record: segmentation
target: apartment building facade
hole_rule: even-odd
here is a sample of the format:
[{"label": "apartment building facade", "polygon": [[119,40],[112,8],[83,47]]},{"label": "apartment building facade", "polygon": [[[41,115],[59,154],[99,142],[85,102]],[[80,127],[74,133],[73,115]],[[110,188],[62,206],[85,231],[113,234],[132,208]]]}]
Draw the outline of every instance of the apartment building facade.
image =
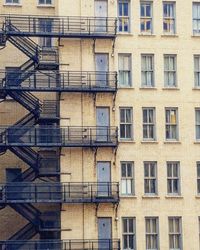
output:
[{"label": "apartment building facade", "polygon": [[200,211],[199,207],[200,189],[200,159],[199,155],[200,131],[200,106],[199,102],[200,80],[200,51],[199,47],[200,31],[200,1],[193,1],[85,0],[0,0],[0,7],[2,33],[0,32],[1,95],[0,112],[1,133],[0,148],[0,179],[2,184],[0,194],[0,243],[3,249],[158,249],[190,249],[195,250],[200,249]]}]

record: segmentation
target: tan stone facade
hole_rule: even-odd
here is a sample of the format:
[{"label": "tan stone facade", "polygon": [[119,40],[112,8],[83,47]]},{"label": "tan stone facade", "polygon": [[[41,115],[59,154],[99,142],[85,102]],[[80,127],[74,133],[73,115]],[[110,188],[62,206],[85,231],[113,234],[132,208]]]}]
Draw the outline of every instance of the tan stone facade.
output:
[{"label": "tan stone facade", "polygon": [[[132,125],[133,139],[124,141],[119,138],[119,143],[115,156],[115,150],[108,148],[101,148],[97,150],[96,159],[94,150],[87,148],[63,148],[61,154],[61,182],[97,182],[97,162],[111,162],[111,182],[120,182],[120,198],[119,207],[112,204],[100,204],[97,208],[96,204],[62,204],[61,217],[61,239],[98,239],[98,217],[112,217],[112,237],[121,239],[121,246],[123,250],[123,234],[122,219],[128,217],[135,218],[136,238],[136,246],[138,250],[146,249],[145,232],[145,217],[158,217],[158,249],[165,250],[170,249],[168,217],[181,217],[181,249],[188,250],[199,250],[199,218],[200,214],[199,201],[200,196],[197,192],[197,162],[200,161],[199,142],[196,138],[195,121],[195,109],[200,108],[199,99],[199,88],[194,86],[194,55],[200,55],[199,36],[193,36],[193,28],[192,19],[193,15],[192,6],[193,2],[189,0],[174,1],[176,12],[176,35],[164,35],[163,30],[163,1],[151,1],[153,8],[152,16],[153,30],[152,35],[140,34],[140,1],[136,0],[124,1],[119,2],[129,2],[130,18],[130,33],[118,33],[113,49],[113,40],[97,39],[94,45],[93,39],[61,39],[59,49],[60,69],[72,71],[95,71],[95,54],[102,53],[109,55],[109,71],[118,71],[119,54],[131,54],[131,69],[132,87],[118,88],[116,97],[110,93],[99,93],[95,95],[86,93],[62,93],[60,104],[60,125],[65,126],[96,126],[96,107],[108,107],[110,116],[110,126],[120,126],[120,108],[127,107],[132,108],[133,114]],[[21,0],[21,6],[4,6],[4,0],[0,0],[0,14],[17,14],[71,16],[95,16],[94,0],[54,0],[54,7],[37,7],[37,0]],[[15,225],[24,224],[20,217],[16,216],[13,212],[6,208],[0,212],[0,239],[6,239],[16,231]],[[12,124],[26,112],[17,104],[10,99],[0,104],[0,124]],[[144,53],[154,55],[154,87],[142,87],[141,82],[141,57]],[[121,195],[121,162],[134,162],[134,192],[130,195]],[[157,168],[156,178],[157,184],[157,194],[146,195],[144,191],[144,162],[156,162]],[[164,84],[164,55],[176,55],[176,64],[177,86],[173,88],[167,88]],[[142,108],[155,108],[155,140],[145,141],[143,137],[143,121]],[[165,135],[165,108],[177,108],[177,121],[178,140],[166,140]],[[167,162],[179,162],[179,184],[180,192],[176,195],[169,195],[167,189]],[[0,51],[0,60],[1,68],[8,66],[15,66],[25,61],[20,52],[9,44],[6,48]],[[8,152],[0,158],[1,171],[0,178],[1,182],[5,182],[5,168],[12,166],[23,168],[24,163]],[[114,17],[118,16],[118,0],[108,0],[108,17]],[[45,98],[41,93],[40,98]],[[47,96],[51,99],[51,94]]]}]

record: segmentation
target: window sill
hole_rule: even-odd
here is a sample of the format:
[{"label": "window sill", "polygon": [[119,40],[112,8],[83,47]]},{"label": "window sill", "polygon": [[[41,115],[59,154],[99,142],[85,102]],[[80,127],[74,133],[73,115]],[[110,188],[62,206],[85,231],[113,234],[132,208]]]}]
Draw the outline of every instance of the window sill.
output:
[{"label": "window sill", "polygon": [[157,90],[157,88],[155,87],[147,87],[143,86],[145,87],[141,87],[138,89],[145,90]]},{"label": "window sill", "polygon": [[168,199],[184,199],[184,197],[180,195],[166,195],[165,198]]},{"label": "window sill", "polygon": [[195,196],[196,199],[200,199],[200,194],[198,195]]},{"label": "window sill", "polygon": [[180,90],[180,88],[176,87],[164,87],[161,89],[166,90]]},{"label": "window sill", "polygon": [[164,141],[164,144],[181,144],[181,142],[179,141]]},{"label": "window sill", "polygon": [[141,33],[137,36],[142,37],[156,37],[156,35],[155,34]]},{"label": "window sill", "polygon": [[55,8],[55,6],[54,5],[46,4],[47,5],[43,4],[38,4],[37,7],[40,8]]},{"label": "window sill", "polygon": [[117,32],[117,36],[133,36],[133,33],[127,32]]},{"label": "window sill", "polygon": [[16,4],[9,3],[5,3],[4,5],[3,3],[3,6],[8,7],[22,7],[22,4],[18,4],[14,3]]},{"label": "window sill", "polygon": [[135,141],[133,140],[127,140],[119,139],[119,143],[135,143]]},{"label": "window sill", "polygon": [[162,34],[161,37],[165,37],[174,38],[180,37],[176,34]]},{"label": "window sill", "polygon": [[200,140],[198,141],[194,141],[194,144],[200,144]]},{"label": "window sill", "polygon": [[143,194],[142,199],[160,199],[160,196],[156,195],[144,195]]},{"label": "window sill", "polygon": [[133,195],[120,195],[120,198],[125,199],[137,199],[137,196]]},{"label": "window sill", "polygon": [[194,34],[190,36],[193,38],[200,38],[200,34],[196,34],[195,36]]},{"label": "window sill", "polygon": [[193,87],[192,90],[198,90],[199,92],[200,88],[200,87]]},{"label": "window sill", "polygon": [[144,140],[140,142],[142,143],[140,144],[158,144],[159,142],[155,140],[156,141],[152,140],[148,140],[150,141],[146,140],[148,141]]},{"label": "window sill", "polygon": [[135,88],[131,86],[127,87],[122,87],[118,86],[118,90],[124,90],[122,89],[128,90],[128,89],[132,90],[135,89]]}]

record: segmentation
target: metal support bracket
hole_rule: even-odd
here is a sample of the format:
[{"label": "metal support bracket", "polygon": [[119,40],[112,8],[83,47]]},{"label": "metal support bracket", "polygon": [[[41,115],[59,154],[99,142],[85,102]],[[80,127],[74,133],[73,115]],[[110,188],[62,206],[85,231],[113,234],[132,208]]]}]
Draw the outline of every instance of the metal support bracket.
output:
[{"label": "metal support bracket", "polygon": [[58,47],[64,47],[63,43],[62,45],[61,42],[61,38],[59,36],[58,41]]},{"label": "metal support bracket", "polygon": [[99,203],[96,203],[95,214],[96,219],[98,215],[98,213]]},{"label": "metal support bracket", "polygon": [[96,105],[96,98],[97,100],[96,96],[97,98],[97,93],[93,93],[93,104],[95,109]]},{"label": "metal support bracket", "polygon": [[93,54],[95,54],[96,48],[96,39],[93,39]]},{"label": "metal support bracket", "polygon": [[113,153],[114,157],[113,165],[116,166],[116,162],[117,152],[118,147],[117,147],[113,149]]},{"label": "metal support bracket", "polygon": [[115,110],[115,106],[117,93],[115,91],[113,94],[113,101],[112,110],[114,113]]},{"label": "metal support bracket", "polygon": [[115,37],[113,40],[112,38],[112,51],[111,56],[114,57],[115,47],[115,39],[116,41]]},{"label": "metal support bracket", "polygon": [[94,150],[94,168],[96,168],[97,160],[97,155],[98,147],[95,147]]}]

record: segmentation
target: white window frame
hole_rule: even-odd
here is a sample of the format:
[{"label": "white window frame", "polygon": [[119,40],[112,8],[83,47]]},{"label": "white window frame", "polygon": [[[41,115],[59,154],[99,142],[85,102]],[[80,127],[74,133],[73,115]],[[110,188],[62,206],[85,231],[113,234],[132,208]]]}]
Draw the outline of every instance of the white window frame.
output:
[{"label": "white window frame", "polygon": [[[177,141],[179,140],[178,121],[178,108],[173,108],[173,107],[171,108],[165,108],[165,137],[166,141]],[[171,112],[175,112],[175,122],[172,121],[172,117]],[[167,122],[167,114],[168,110],[170,113],[170,120],[171,121]],[[173,128],[175,128],[175,137],[173,137]],[[168,139],[167,136],[167,132],[169,129],[169,135],[170,135]]]},{"label": "white window frame", "polygon": [[[154,88],[155,86],[154,68],[154,54],[141,54],[141,86],[145,88]],[[150,69],[149,67],[149,62],[146,60],[151,60],[152,64]],[[149,84],[148,80],[149,76],[151,80],[150,84]],[[143,80],[143,79],[145,79],[144,83]]]},{"label": "white window frame", "polygon": [[[119,137],[120,135],[120,140],[125,141],[132,141],[133,139],[133,111],[132,107],[120,107],[119,110],[120,120],[119,118],[120,122],[120,133]],[[131,119],[130,122],[125,122],[127,121],[122,122],[121,119],[121,111],[124,110],[125,110],[125,112],[128,110],[130,110],[131,117],[129,118]],[[121,137],[121,126],[124,126],[125,131],[124,134],[126,135],[127,128],[126,130],[127,125],[129,128],[130,126],[130,137]],[[126,119],[126,114],[125,117]]]},{"label": "white window frame", "polygon": [[[134,162],[128,161],[122,161],[120,165],[121,165],[121,195],[124,196],[134,196],[135,194],[135,188],[134,171]],[[131,168],[132,174],[132,176],[128,176],[128,164]],[[122,176],[123,174],[123,170],[122,172],[123,163],[126,169],[126,176]],[[122,182],[124,182],[126,186],[126,191],[127,192],[123,193],[122,188],[123,185]],[[131,185],[131,191],[132,192],[128,193],[128,186]]]},{"label": "white window frame", "polygon": [[[171,35],[177,34],[176,33],[176,3],[173,1],[164,1],[163,4],[163,30],[164,34]],[[164,6],[166,5],[171,5],[173,6],[173,10],[174,16],[169,16],[171,15],[165,16],[164,10]],[[168,28],[166,31],[164,28],[164,24],[167,23]],[[172,28],[171,30],[171,25],[175,26],[174,27],[174,29]]]},{"label": "white window frame", "polygon": [[[169,88],[176,88],[177,86],[177,56],[172,54],[165,54],[164,57],[164,87]],[[171,86],[170,81],[170,76],[173,75],[174,82]],[[172,58],[173,62],[174,60],[174,68],[171,68],[170,62]],[[167,66],[168,67],[166,70],[166,59],[168,63]],[[167,78],[167,82],[166,80]]]},{"label": "white window frame", "polygon": [[197,169],[197,194],[200,195],[200,171],[198,171],[198,167],[200,170],[200,162],[198,162],[196,163]]},{"label": "white window frame", "polygon": [[[136,250],[136,221],[135,217],[122,217],[122,249],[125,250]],[[133,238],[133,247],[134,247],[133,249],[129,247],[129,237],[132,236]],[[129,229],[129,225],[131,219],[133,223],[133,232],[130,232]],[[127,220],[127,230],[128,228],[127,232],[124,232],[124,220]],[[128,248],[125,248],[124,245],[124,237],[127,237]]]},{"label": "white window frame", "polygon": [[[193,11],[192,15],[193,25],[192,23],[193,27],[193,35],[198,35],[196,36],[200,35],[200,14],[198,17],[194,17],[194,6],[197,6],[198,10],[200,7],[200,2],[193,2],[192,9],[193,7],[192,13]],[[197,24],[197,29],[194,29],[195,27],[194,23],[196,22]]]},{"label": "white window frame", "polygon": [[[168,217],[168,224],[169,240],[169,249],[172,250],[182,250],[182,218],[180,217],[170,217],[172,216]],[[174,245],[177,237],[178,237],[179,247],[180,248],[171,248],[170,245],[170,237],[174,237],[173,238]],[[175,223],[176,220],[178,220],[179,226],[180,231],[176,232],[175,229],[176,228]],[[173,228],[174,231],[172,232],[170,232],[170,220],[172,220]]]},{"label": "white window frame", "polygon": [[[153,34],[153,2],[151,1],[140,1],[140,32],[143,34],[151,34],[149,35]],[[141,11],[142,5],[150,5],[151,11],[151,16],[147,16],[145,12],[145,15],[143,16],[141,15]],[[147,28],[147,24],[149,21],[151,25],[151,29],[149,31]],[[142,28],[142,24],[143,22],[145,27],[143,31]],[[146,10],[145,11],[146,13]]]},{"label": "white window frame", "polygon": [[[144,164],[144,194],[147,195],[157,195],[158,193],[157,175],[157,162],[153,161],[145,161]],[[151,171],[152,167],[154,170],[154,177],[151,172]],[[155,188],[154,192],[150,192],[153,190],[153,186]],[[147,171],[147,176],[146,174]]]},{"label": "white window frame", "polygon": [[[167,164],[167,194],[170,196],[180,196],[181,194],[181,187],[180,170],[180,162],[174,161],[168,161]],[[174,187],[174,183],[177,182],[177,192],[175,192]],[[174,175],[174,168],[177,167],[177,176]],[[171,171],[171,176],[168,175],[169,168],[170,166],[172,170]],[[173,191],[169,192],[170,189]],[[171,188],[169,188],[170,186]]]},{"label": "white window frame", "polygon": [[[156,139],[156,113],[155,108],[151,107],[145,107],[143,108],[142,108],[143,124],[143,141],[155,141]],[[147,120],[145,123],[144,118],[144,114],[145,110],[147,113]],[[153,121],[150,121],[150,112],[154,113],[153,114]],[[153,132],[153,137],[150,137],[150,133],[152,127],[153,131],[152,129]],[[144,136],[144,130],[148,131],[147,132],[147,137]]]},{"label": "white window frame", "polygon": [[[119,88],[128,88],[132,87],[132,55],[128,53],[126,54],[120,54],[122,53],[118,54],[118,63],[119,73],[118,80],[119,78],[118,84]],[[128,69],[120,69],[120,60],[124,60],[121,58],[128,58]],[[122,77],[123,79],[123,83],[120,83],[120,75],[123,74]],[[124,84],[125,81],[124,80],[127,76],[128,80],[128,84]]]},{"label": "white window frame", "polygon": [[[145,217],[145,236],[146,248],[144,249],[149,250],[159,250],[159,218],[157,217]],[[154,239],[156,236],[156,248],[153,248],[153,246],[149,248],[148,243],[149,242],[150,242],[150,245],[153,244]],[[147,221],[149,221],[150,225],[150,232],[147,232]],[[156,224],[155,227],[156,225],[156,230],[154,233],[153,228],[153,222],[157,223]],[[147,240],[149,237],[150,239],[150,241],[148,241]]]},{"label": "white window frame", "polygon": [[[199,88],[200,86],[200,55],[194,55],[194,87]],[[197,65],[198,63],[198,67],[196,67]],[[196,62],[197,60],[197,64]]]},{"label": "white window frame", "polygon": [[7,2],[7,0],[3,0],[5,1],[4,4],[5,5],[15,5],[20,6],[21,4],[21,0],[18,0],[18,3],[14,3],[13,1],[15,0],[10,0],[13,2]]},{"label": "white window frame", "polygon": [[[199,112],[200,114],[200,108],[195,108],[195,137],[196,141],[200,141],[200,136],[199,138],[197,137],[198,133],[198,131],[197,133],[198,129],[200,132],[200,126],[200,122],[197,121],[197,112]],[[199,131],[199,135],[200,133]]]},{"label": "white window frame", "polygon": [[[130,33],[130,20],[131,20],[130,16],[131,12],[130,7],[131,9],[130,0],[118,0],[118,22],[119,22],[118,25],[118,32],[121,33]],[[119,11],[119,4],[122,3],[127,3],[128,5],[128,16],[123,16],[125,15],[121,16],[119,14],[120,14]],[[121,32],[119,29],[120,25],[120,20],[122,20],[122,22],[127,23],[128,23],[128,29],[126,32],[124,29],[124,24],[122,24],[122,28]]]}]

